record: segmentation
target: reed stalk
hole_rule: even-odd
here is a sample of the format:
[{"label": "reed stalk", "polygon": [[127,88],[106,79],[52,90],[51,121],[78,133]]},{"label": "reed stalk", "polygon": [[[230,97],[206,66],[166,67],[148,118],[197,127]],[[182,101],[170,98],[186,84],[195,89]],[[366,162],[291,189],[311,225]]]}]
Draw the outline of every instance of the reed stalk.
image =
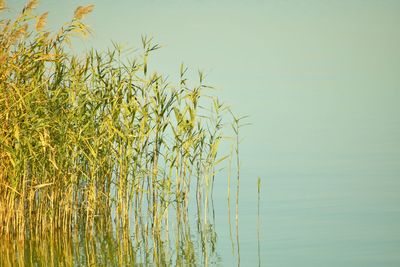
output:
[{"label": "reed stalk", "polygon": [[[223,116],[228,109],[217,98],[204,95],[211,87],[204,84],[204,76],[200,71],[198,83],[189,82],[186,76],[188,69],[181,65],[179,85],[172,84],[165,77],[150,68],[151,53],[161,47],[146,37],[142,38],[142,53],[131,57],[117,44],[105,52],[92,50],[80,55],[74,55],[69,48],[75,35],[89,35],[91,30],[81,21],[94,9],[93,5],[77,7],[71,20],[54,33],[46,30],[48,13],[34,14],[38,1],[29,1],[15,19],[1,19],[0,24],[0,239],[24,241],[48,238],[48,233],[62,233],[68,236],[84,235],[86,240],[95,240],[95,234],[104,231],[114,232],[125,249],[118,259],[118,263],[146,262],[150,256],[159,266],[171,262],[171,255],[163,244],[171,241],[173,223],[177,228],[175,237],[176,251],[183,249],[180,257],[177,251],[175,263],[185,263],[181,256],[190,262],[198,262],[189,228],[189,202],[194,179],[198,215],[202,212],[205,216],[199,216],[198,230],[204,243],[207,239],[214,242],[207,217],[217,164],[227,157],[218,158],[219,145],[222,139]],[[92,256],[98,245],[90,241],[85,244],[85,260],[87,264],[97,264]],[[204,248],[203,259],[206,264],[213,249]],[[7,13],[5,2],[0,1],[0,12]],[[138,253],[127,247],[141,247]],[[239,178],[238,174],[237,202],[239,191]],[[134,234],[133,240],[127,237],[130,233]]]}]

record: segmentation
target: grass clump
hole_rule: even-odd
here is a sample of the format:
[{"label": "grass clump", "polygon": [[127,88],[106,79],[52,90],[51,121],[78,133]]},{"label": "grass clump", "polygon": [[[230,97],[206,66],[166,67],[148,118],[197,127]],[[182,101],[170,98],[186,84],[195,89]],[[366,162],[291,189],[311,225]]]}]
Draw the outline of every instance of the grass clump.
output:
[{"label": "grass clump", "polygon": [[[205,86],[201,72],[196,86],[189,86],[186,76],[187,68],[181,66],[179,81],[177,85],[170,84],[162,75],[148,70],[148,58],[150,53],[160,47],[147,38],[142,38],[143,53],[140,59],[126,59],[118,45],[104,53],[94,50],[79,56],[72,54],[68,48],[72,36],[77,34],[86,35],[90,32],[81,19],[93,10],[93,5],[77,8],[71,20],[55,33],[46,31],[47,12],[40,15],[32,14],[38,1],[29,1],[15,19],[2,19],[0,23],[0,237],[23,239],[41,236],[49,232],[58,231],[63,233],[84,232],[91,235],[99,226],[114,231],[133,232],[137,243],[141,245],[147,254],[153,246],[153,257],[157,259],[156,245],[170,239],[168,229],[172,206],[176,226],[187,222],[187,212],[190,192],[195,192],[198,205],[204,209],[203,231],[207,232],[207,211],[211,180],[217,163],[218,146],[221,140],[222,114],[226,109],[217,99],[204,95]],[[186,254],[192,253],[190,246],[182,247],[181,243],[189,235],[178,228],[175,240],[177,250],[184,250]],[[0,8],[4,15],[5,3],[1,1]]]}]

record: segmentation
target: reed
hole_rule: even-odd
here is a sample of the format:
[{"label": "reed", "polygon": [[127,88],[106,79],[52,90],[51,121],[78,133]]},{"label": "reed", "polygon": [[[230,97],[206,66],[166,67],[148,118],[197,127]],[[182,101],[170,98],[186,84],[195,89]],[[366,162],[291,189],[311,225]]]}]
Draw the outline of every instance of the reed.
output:
[{"label": "reed", "polygon": [[[240,184],[240,168],[241,166],[239,149],[240,141],[240,129],[245,126],[250,124],[242,121],[249,117],[247,116],[237,117],[229,108],[228,112],[229,111],[234,121],[231,123],[231,127],[234,133],[234,152],[236,160],[236,192],[235,211],[236,233],[237,255],[237,266],[240,266],[240,244],[239,235],[240,237],[239,230],[239,206]],[[229,193],[230,189],[230,174],[228,177],[228,204],[230,209],[230,197]],[[229,216],[229,225],[230,223],[230,210],[228,210]]]},{"label": "reed", "polygon": [[[162,75],[149,69],[148,63],[151,53],[159,48],[150,38],[142,37],[142,54],[128,59],[123,50],[117,45],[105,52],[92,50],[80,56],[72,54],[68,48],[72,36],[90,34],[89,29],[81,20],[93,10],[93,5],[76,8],[71,20],[55,33],[46,31],[47,12],[39,15],[34,14],[38,1],[29,1],[15,19],[1,19],[0,27],[0,237],[23,240],[27,237],[39,237],[50,231],[58,231],[68,234],[76,232],[92,235],[98,227],[110,228],[118,233],[132,230],[135,237],[134,242],[146,248],[156,261],[161,261],[161,252],[155,251],[158,243],[168,241],[171,209],[175,215],[177,224],[184,223],[187,217],[191,185],[196,178],[196,199],[205,203],[199,208],[204,215],[201,232],[206,233],[209,198],[216,165],[225,158],[218,159],[218,149],[222,136],[222,114],[227,111],[217,98],[205,95],[210,88],[204,82],[203,74],[199,72],[199,81],[191,86],[186,77],[187,68],[181,67],[180,80],[177,86],[171,83]],[[5,14],[6,4],[1,0],[0,9]]]}]

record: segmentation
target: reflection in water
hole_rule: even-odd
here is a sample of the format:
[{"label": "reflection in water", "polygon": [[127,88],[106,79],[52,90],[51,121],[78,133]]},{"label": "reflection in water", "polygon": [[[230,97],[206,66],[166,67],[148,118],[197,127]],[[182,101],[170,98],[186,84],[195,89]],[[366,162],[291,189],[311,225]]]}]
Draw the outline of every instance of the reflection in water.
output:
[{"label": "reflection in water", "polygon": [[206,266],[220,264],[221,260],[216,251],[216,244],[217,240],[213,225],[205,222],[199,216],[196,222],[196,226],[192,229],[187,210],[180,206],[181,212],[173,215],[178,219],[176,225],[165,224],[158,230],[149,228],[149,223],[139,217],[132,230],[126,227],[117,229],[112,222],[97,221],[93,234],[86,234],[82,232],[64,233],[60,231],[47,233],[39,237],[29,237],[24,240],[18,241],[9,239],[0,243],[0,248],[2,252],[0,256],[0,266],[124,266],[148,265],[167,266]]}]

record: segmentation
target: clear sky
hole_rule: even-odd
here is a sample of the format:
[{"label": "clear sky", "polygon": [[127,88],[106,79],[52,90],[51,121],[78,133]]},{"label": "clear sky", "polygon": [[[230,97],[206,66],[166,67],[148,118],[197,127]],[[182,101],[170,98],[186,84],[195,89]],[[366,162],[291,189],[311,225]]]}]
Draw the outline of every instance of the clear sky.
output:
[{"label": "clear sky", "polygon": [[[50,25],[58,25],[72,17],[75,6],[93,3],[96,10],[84,20],[93,28],[94,34],[83,45],[102,49],[111,45],[111,40],[125,44],[129,47],[139,47],[142,33],[151,36],[164,47],[155,53],[149,68],[157,69],[173,77],[178,75],[179,65],[183,62],[193,70],[202,69],[207,73],[207,82],[219,88],[221,97],[240,114],[249,115],[252,125],[244,128],[242,148],[243,171],[251,182],[251,188],[244,185],[244,192],[250,192],[258,176],[262,177],[269,200],[264,200],[265,212],[272,214],[271,228],[281,234],[264,245],[279,255],[284,252],[270,244],[278,240],[303,263],[314,256],[315,263],[331,255],[331,262],[344,266],[332,251],[345,256],[358,256],[351,266],[368,266],[368,261],[360,264],[368,248],[375,251],[382,261],[369,261],[371,266],[396,265],[400,259],[392,252],[400,248],[399,215],[400,195],[400,0],[348,0],[222,1],[201,0],[91,1],[42,1],[41,10],[49,10]],[[336,243],[325,250],[321,250],[326,241],[336,237],[324,234],[323,225],[328,225],[333,235],[342,240],[353,233],[354,238],[345,244]],[[322,210],[332,206],[327,203],[333,203],[337,217],[327,222],[321,219]],[[297,233],[283,220],[300,220]],[[303,209],[319,207],[309,222]],[[303,251],[295,250],[308,242]],[[297,206],[299,213],[291,213]],[[316,206],[309,203],[323,203]],[[372,217],[380,220],[368,220]]]}]

